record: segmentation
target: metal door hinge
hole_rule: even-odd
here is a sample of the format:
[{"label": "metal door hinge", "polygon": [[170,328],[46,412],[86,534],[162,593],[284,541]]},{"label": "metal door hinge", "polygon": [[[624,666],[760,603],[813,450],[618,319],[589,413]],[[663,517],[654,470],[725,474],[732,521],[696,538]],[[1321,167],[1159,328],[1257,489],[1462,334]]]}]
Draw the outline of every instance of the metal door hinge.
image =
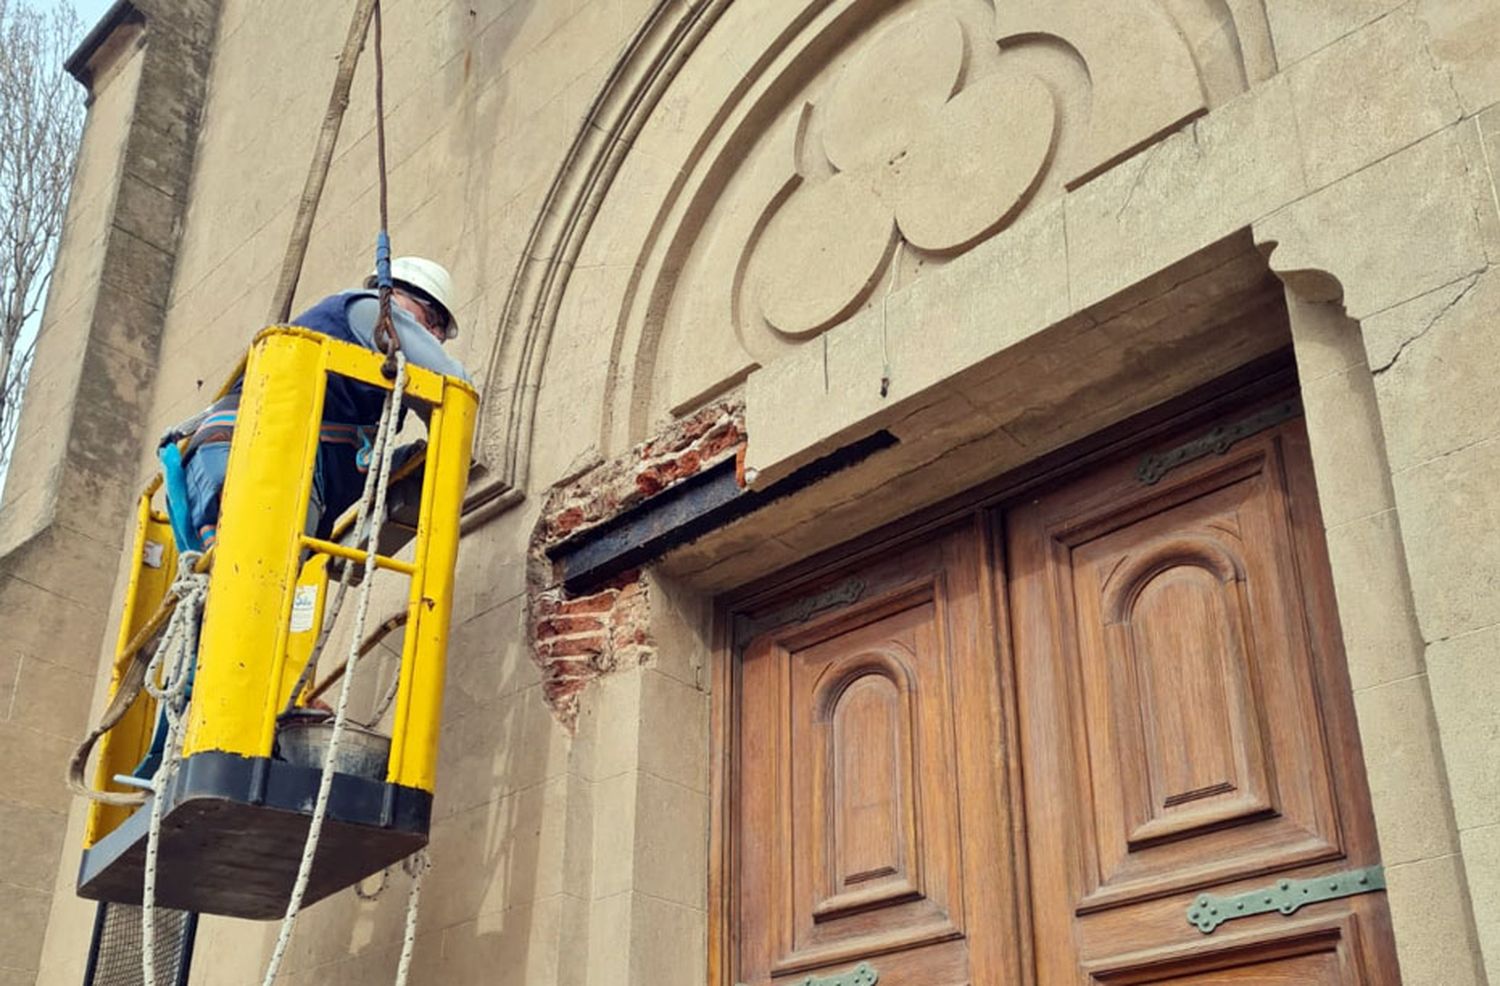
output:
[{"label": "metal door hinge", "polygon": [[[784,986],[875,986],[879,979],[879,974],[869,963],[861,963],[853,969],[843,974],[821,978],[809,976],[799,980],[787,982]],[[742,982],[735,986],[746,986]]]},{"label": "metal door hinge", "polygon": [[[751,640],[769,630],[783,625],[805,622],[814,616],[830,609],[855,602],[861,597],[865,588],[863,580],[856,577],[851,577],[829,589],[797,600],[766,615],[754,619],[740,614],[734,617],[733,648],[735,655],[740,655]],[[801,986],[797,982],[788,986]]]},{"label": "metal door hinge", "polygon": [[1220,897],[1210,894],[1200,894],[1187,910],[1187,920],[1206,935],[1228,920],[1275,911],[1289,916],[1305,905],[1385,889],[1385,879],[1382,865],[1378,865],[1304,880],[1283,879],[1272,887],[1227,897]]},{"label": "metal door hinge", "polygon": [[1217,426],[1205,434],[1167,451],[1145,455],[1137,467],[1136,476],[1142,484],[1153,485],[1174,468],[1211,454],[1223,455],[1235,444],[1243,439],[1296,416],[1301,410],[1300,401],[1293,399],[1275,404],[1238,421]]}]

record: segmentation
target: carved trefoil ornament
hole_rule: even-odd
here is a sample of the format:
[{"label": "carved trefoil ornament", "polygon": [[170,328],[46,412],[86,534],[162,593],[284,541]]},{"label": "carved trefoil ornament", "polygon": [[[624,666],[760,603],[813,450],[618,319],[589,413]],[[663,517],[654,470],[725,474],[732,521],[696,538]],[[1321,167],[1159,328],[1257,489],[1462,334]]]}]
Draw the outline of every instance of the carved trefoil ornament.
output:
[{"label": "carved trefoil ornament", "polygon": [[959,19],[944,11],[931,9],[894,22],[854,56],[837,78],[827,99],[805,104],[796,124],[791,175],[761,217],[764,231],[747,246],[744,306],[752,306],[770,329],[794,338],[812,335],[841,319],[873,290],[899,241],[938,255],[963,250],[1005,225],[1028,200],[1052,154],[1057,111],[1050,89],[1032,74],[1000,68],[977,79],[972,75],[971,41]]},{"label": "carved trefoil ornament", "polygon": [[665,92],[656,125],[644,127],[633,148],[664,198],[652,222],[642,222],[639,209],[621,209],[622,227],[599,231],[602,243],[632,237],[642,245],[619,325],[620,358],[634,368],[613,378],[607,427],[619,440],[649,433],[651,422],[692,407],[887,298],[891,292],[960,258],[1040,209],[1275,72],[1263,0],[816,0],[750,11],[730,6]]}]

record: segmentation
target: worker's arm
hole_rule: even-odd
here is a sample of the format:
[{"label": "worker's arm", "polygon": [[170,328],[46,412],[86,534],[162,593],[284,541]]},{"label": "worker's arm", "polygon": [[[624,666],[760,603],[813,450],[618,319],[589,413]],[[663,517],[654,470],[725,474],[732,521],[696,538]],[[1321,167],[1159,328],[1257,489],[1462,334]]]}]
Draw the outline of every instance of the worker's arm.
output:
[{"label": "worker's arm", "polygon": [[[440,373],[472,382],[464,367],[445,352],[440,342],[406,311],[393,304],[391,308],[391,321],[409,363]],[[351,330],[361,343],[372,349],[378,349],[373,338],[379,311],[379,300],[371,296],[354,300],[346,309]]]}]

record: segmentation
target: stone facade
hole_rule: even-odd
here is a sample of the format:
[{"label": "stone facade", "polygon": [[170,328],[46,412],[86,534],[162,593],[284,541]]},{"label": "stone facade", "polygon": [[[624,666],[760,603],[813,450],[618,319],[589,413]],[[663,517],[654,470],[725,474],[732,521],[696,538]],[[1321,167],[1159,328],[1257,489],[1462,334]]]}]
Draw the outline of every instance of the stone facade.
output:
[{"label": "stone facade", "polygon": [[[215,0],[160,4],[145,1],[115,8],[68,66],[89,89],[88,118],[36,356],[0,514],[0,600],[16,617],[0,655],[0,744],[15,766],[17,781],[0,796],[6,838],[0,848],[0,883],[9,902],[1,940],[0,981],[30,982],[37,976],[55,885],[70,896],[76,829],[68,827],[70,801],[59,772],[87,724],[99,679],[101,642],[111,639],[110,602],[134,510],[132,493],[159,362],[162,324],[172,282],[187,201],[217,13]],[[67,976],[82,978],[80,955],[69,956]]]},{"label": "stone facade", "polygon": [[[1448,986],[1500,983],[1500,772],[1500,676],[1493,659],[1500,616],[1500,424],[1493,413],[1500,314],[1500,10],[1489,0],[1078,0],[992,4],[978,0],[701,0],[412,0],[385,11],[393,237],[397,250],[445,259],[460,285],[458,353],[483,384],[483,424],[459,574],[430,878],[417,938],[415,982],[704,984],[718,904],[708,899],[713,802],[708,690],[718,660],[716,607],[726,594],[1025,464],[1273,351],[1295,353],[1404,982]],[[19,922],[7,922],[0,982],[78,981],[94,908],[70,894],[82,815],[52,780],[93,709],[130,495],[150,462],[145,438],[200,406],[264,318],[345,31],[349,5],[135,1],[92,49],[90,124],[0,530],[0,593],[29,619],[0,664],[10,712],[0,728],[22,771],[0,803]],[[562,592],[547,550],[732,454],[748,490],[760,490],[882,428],[898,443],[578,598]],[[367,269],[376,221],[372,67],[366,51],[312,241],[298,302],[347,286]],[[343,894],[302,917],[283,982],[366,982],[395,974],[403,895],[368,902]],[[258,982],[275,928],[205,918],[193,982],[226,986]]]}]

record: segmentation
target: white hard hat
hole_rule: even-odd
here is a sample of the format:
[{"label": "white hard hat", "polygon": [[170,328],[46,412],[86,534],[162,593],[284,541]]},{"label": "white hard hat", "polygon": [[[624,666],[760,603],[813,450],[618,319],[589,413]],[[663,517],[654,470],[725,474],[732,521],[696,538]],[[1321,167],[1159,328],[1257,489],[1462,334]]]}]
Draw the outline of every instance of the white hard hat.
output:
[{"label": "white hard hat", "polygon": [[[448,316],[447,339],[454,339],[459,332],[454,310],[455,293],[450,275],[446,268],[434,261],[421,257],[406,256],[394,258],[391,262],[392,279],[398,285],[409,285],[439,304]],[[367,280],[367,286],[374,286],[374,273]]]}]

